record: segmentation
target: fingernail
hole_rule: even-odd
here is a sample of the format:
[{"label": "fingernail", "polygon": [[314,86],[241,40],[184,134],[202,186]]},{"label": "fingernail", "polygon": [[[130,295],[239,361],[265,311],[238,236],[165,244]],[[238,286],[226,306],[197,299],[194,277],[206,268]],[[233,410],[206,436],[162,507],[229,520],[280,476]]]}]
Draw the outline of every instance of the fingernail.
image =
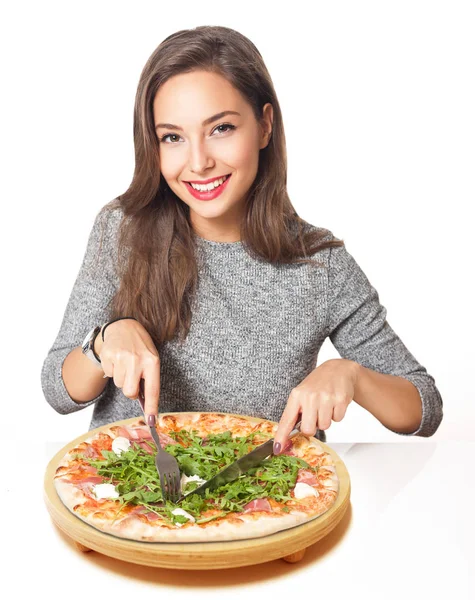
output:
[{"label": "fingernail", "polygon": [[104,373],[103,378],[107,378],[109,377],[105,374]]},{"label": "fingernail", "polygon": [[274,454],[279,454],[281,450],[281,444],[277,442],[274,444],[273,450]]},{"label": "fingernail", "polygon": [[147,416],[147,422],[150,427],[152,427],[156,425],[156,419],[155,415],[151,414]]}]

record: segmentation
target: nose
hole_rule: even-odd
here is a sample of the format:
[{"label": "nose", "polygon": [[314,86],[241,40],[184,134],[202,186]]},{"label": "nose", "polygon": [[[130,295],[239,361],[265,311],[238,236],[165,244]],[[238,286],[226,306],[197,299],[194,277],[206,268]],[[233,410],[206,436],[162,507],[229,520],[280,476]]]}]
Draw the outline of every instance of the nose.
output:
[{"label": "nose", "polygon": [[195,173],[199,175],[209,170],[214,164],[214,160],[211,155],[209,150],[203,140],[198,140],[190,143],[189,164],[189,168],[190,172]]}]

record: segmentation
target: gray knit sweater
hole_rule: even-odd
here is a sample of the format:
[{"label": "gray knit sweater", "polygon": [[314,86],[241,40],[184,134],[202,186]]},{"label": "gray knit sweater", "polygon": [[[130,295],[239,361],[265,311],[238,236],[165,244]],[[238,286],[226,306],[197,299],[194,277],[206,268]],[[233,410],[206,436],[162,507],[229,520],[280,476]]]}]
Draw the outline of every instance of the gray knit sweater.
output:
[{"label": "gray knit sweater", "polygon": [[[315,368],[319,350],[328,336],[340,355],[376,371],[404,377],[417,387],[423,403],[423,421],[416,432],[407,435],[430,436],[437,430],[442,418],[442,400],[433,378],[416,360],[386,321],[386,310],[379,302],[378,294],[350,253],[343,247],[322,250],[311,257],[324,263],[326,268],[309,265],[274,265],[250,257],[241,242],[225,243],[208,241],[196,235],[199,278],[190,331],[184,344],[175,339],[159,345],[160,383],[159,412],[196,411],[216,411],[250,415],[279,422],[291,391]],[[89,402],[77,403],[69,396],[62,378],[63,361],[93,327],[110,319],[109,304],[118,288],[119,282],[113,259],[116,251],[118,227],[123,214],[119,208],[110,213],[101,210],[97,215],[89,238],[85,255],[66,308],[60,329],[42,367],[41,382],[46,401],[60,414],[68,414],[95,405],[89,430],[119,420],[142,416],[139,401],[128,399],[110,378],[102,394]],[[325,442],[324,431],[318,435]]]}]

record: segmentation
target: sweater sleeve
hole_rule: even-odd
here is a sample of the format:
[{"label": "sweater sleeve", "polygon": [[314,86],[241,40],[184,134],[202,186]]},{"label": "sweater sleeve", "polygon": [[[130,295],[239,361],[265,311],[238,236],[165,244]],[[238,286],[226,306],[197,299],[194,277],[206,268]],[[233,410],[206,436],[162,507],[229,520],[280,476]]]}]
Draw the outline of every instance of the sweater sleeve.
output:
[{"label": "sweater sleeve", "polygon": [[107,394],[111,384],[109,380],[103,391],[95,398],[87,402],[76,403],[69,395],[63,381],[62,368],[66,356],[75,348],[81,345],[88,332],[96,325],[101,325],[109,319],[111,313],[109,305],[118,287],[119,282],[114,265],[115,253],[117,210],[113,214],[103,207],[96,217],[89,237],[85,254],[66,307],[58,334],[44,361],[41,372],[41,382],[45,399],[55,411],[61,414],[69,414],[90,406]]},{"label": "sweater sleeve", "polygon": [[422,403],[422,421],[417,430],[410,433],[394,432],[400,435],[413,435],[429,437],[438,429],[443,416],[441,396],[436,386],[434,379],[410,352],[388,323],[386,319],[387,309],[380,304],[377,292],[351,254],[343,247],[330,248],[329,269],[329,296],[327,334],[341,357],[356,361],[363,366],[378,372],[402,377],[413,383],[420,395]]}]

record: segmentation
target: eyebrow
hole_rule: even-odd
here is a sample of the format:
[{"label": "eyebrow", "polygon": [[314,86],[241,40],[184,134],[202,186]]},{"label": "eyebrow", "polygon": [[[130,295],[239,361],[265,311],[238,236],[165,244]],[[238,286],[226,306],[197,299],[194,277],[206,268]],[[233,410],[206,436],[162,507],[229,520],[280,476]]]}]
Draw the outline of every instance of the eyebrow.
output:
[{"label": "eyebrow", "polygon": [[[233,111],[225,111],[218,113],[207,119],[203,121],[202,126],[208,125],[217,120],[227,115],[236,115],[241,116],[239,112]],[[160,123],[155,125],[155,129],[161,128],[172,129],[183,131],[183,128],[179,127],[179,126],[168,123]]]}]

